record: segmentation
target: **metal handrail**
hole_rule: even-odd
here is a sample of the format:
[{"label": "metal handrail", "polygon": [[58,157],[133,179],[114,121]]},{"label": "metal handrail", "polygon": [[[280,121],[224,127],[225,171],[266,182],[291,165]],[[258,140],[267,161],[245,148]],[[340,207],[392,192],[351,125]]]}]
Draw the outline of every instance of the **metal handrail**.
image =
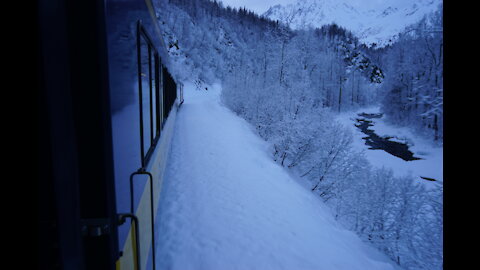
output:
[{"label": "metal handrail", "polygon": [[136,260],[136,270],[141,270],[140,257],[140,253],[139,236],[140,238],[139,231],[139,220],[135,214],[131,213],[122,213],[118,214],[118,225],[121,225],[125,223],[126,219],[126,218],[130,218],[134,224],[135,230],[135,234]]},{"label": "metal handrail", "polygon": [[130,177],[130,210],[133,214],[135,212],[134,205],[134,187],[133,182],[135,174],[136,175],[147,175],[150,183],[150,204],[151,226],[151,233],[152,249],[152,253],[153,269],[156,269],[155,250],[155,234],[154,225],[155,221],[154,216],[154,207],[153,180],[153,175],[149,172],[142,170],[144,169],[139,169],[138,171],[131,174]]}]

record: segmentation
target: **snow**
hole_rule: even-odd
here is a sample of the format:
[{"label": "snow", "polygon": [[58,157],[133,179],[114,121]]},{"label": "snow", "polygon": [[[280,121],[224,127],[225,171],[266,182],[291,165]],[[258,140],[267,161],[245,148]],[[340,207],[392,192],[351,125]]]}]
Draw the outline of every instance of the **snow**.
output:
[{"label": "snow", "polygon": [[208,91],[196,90],[192,83],[185,83],[185,101],[178,113],[172,147],[172,153],[168,164],[160,201],[157,249],[158,268],[163,269],[320,269],[396,269],[386,257],[360,240],[355,234],[342,228],[334,219],[329,209],[318,197],[291,178],[285,169],[273,162],[267,151],[268,144],[255,134],[252,127],[221,104],[219,96],[222,87],[218,84],[208,87]]},{"label": "snow", "polygon": [[[378,136],[393,136],[392,141],[397,141],[403,143],[407,142],[409,146],[409,150],[413,152],[415,157],[421,158],[421,160],[405,161],[382,150],[369,150],[363,139],[366,135],[354,126],[354,119],[358,117],[357,114],[362,112],[369,113],[380,113],[379,107],[371,107],[369,108],[363,108],[355,111],[347,112],[338,115],[337,120],[351,129],[354,135],[354,140],[353,145],[357,151],[365,151],[366,156],[372,165],[378,167],[383,167],[392,169],[395,176],[400,177],[411,175],[415,177],[428,188],[429,186],[443,184],[443,147],[437,146],[431,142],[418,136],[406,127],[400,127],[387,124],[384,120],[385,116],[379,119],[372,119],[374,125],[368,129],[373,129]],[[423,180],[421,176],[439,180],[434,182]]]},{"label": "snow", "polygon": [[406,27],[420,21],[424,16],[436,11],[442,0],[333,0],[297,0],[296,3],[285,4],[274,6],[264,13],[264,16],[274,20],[279,20],[283,22],[288,22],[293,29],[299,29],[311,27],[320,27],[334,22],[352,32],[358,37],[361,42],[370,45],[376,43],[380,48],[395,40],[399,33],[404,31]]}]

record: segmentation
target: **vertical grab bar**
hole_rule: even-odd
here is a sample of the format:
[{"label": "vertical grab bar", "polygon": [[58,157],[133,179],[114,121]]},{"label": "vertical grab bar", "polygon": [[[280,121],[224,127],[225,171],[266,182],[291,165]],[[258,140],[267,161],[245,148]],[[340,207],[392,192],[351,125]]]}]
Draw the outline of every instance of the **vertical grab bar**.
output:
[{"label": "vertical grab bar", "polygon": [[137,172],[132,173],[130,176],[130,208],[132,213],[134,213],[134,191],[133,184],[134,176],[137,175],[147,175],[150,183],[150,205],[151,225],[151,229],[152,233],[151,237],[152,245],[152,253],[153,269],[155,270],[156,268],[155,255],[155,237],[154,222],[155,224],[154,215],[154,205],[153,198],[154,200],[153,187],[153,177],[151,173],[144,170],[144,168],[140,168]]},{"label": "vertical grab bar", "polygon": [[121,225],[125,223],[126,219],[126,218],[130,218],[134,224],[135,228],[135,243],[136,253],[135,251],[136,259],[136,270],[141,270],[140,260],[140,256],[139,233],[139,221],[137,217],[134,214],[130,213],[120,213],[122,214],[118,214],[118,224]]}]

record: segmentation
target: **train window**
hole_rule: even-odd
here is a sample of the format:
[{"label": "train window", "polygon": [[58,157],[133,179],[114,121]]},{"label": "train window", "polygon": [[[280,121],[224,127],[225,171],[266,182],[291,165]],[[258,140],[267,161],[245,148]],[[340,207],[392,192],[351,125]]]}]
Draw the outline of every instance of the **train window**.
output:
[{"label": "train window", "polygon": [[162,101],[158,96],[160,86],[158,82],[160,65],[159,64],[159,56],[148,34],[142,26],[140,21],[137,22],[137,54],[139,99],[140,121],[141,158],[142,168],[147,164],[160,135],[160,129],[159,120],[161,116],[158,109]]},{"label": "train window", "polygon": [[161,134],[161,129],[173,106],[177,97],[177,84],[167,69],[162,63],[159,55],[154,46],[150,37],[143,27],[139,20],[137,23],[137,48],[139,101],[140,121],[141,159],[142,169],[146,166]]},{"label": "train window", "polygon": [[[142,130],[141,129],[142,143],[143,147],[142,148],[143,153],[146,153],[151,145],[151,141],[150,130],[151,130],[150,121],[151,116],[150,111],[151,104],[150,100],[151,86],[151,68],[149,64],[151,61],[151,56],[150,49],[147,43],[141,38],[138,43],[140,56],[139,59],[139,71],[140,75],[138,79],[139,79],[139,104],[141,112],[140,116],[141,120],[140,126]],[[145,154],[141,155],[145,157]]]},{"label": "train window", "polygon": [[175,101],[177,92],[176,87],[176,82],[166,68],[164,66],[163,70],[164,82],[164,112],[164,117],[167,118],[170,111]]},{"label": "train window", "polygon": [[162,68],[161,66],[160,58],[157,53],[155,60],[155,101],[156,99],[155,106],[155,110],[157,117],[155,122],[156,132],[156,136],[160,136],[160,131],[162,127],[163,119],[163,91],[164,90],[160,91],[164,84],[162,83],[163,77],[161,72],[160,72]]}]

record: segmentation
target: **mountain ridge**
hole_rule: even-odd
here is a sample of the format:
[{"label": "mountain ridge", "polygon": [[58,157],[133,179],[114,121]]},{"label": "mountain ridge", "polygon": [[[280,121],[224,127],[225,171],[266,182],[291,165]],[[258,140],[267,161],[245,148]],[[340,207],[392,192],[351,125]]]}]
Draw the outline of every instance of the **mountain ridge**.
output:
[{"label": "mountain ridge", "polygon": [[372,46],[374,44],[379,47],[383,47],[394,42],[400,33],[402,33],[407,27],[416,23],[426,16],[437,11],[444,1],[440,0],[361,0],[297,0],[297,2],[286,5],[277,4],[268,9],[262,16],[273,20],[277,20],[287,25],[293,29],[301,29],[313,27],[319,28],[325,25],[334,23],[352,32],[360,41],[368,46]]}]

